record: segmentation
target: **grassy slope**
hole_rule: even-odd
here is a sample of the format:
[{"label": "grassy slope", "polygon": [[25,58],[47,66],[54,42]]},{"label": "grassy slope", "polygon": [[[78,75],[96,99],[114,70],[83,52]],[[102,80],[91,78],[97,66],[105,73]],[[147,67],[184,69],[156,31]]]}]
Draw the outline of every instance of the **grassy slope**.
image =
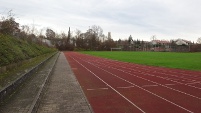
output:
[{"label": "grassy slope", "polygon": [[15,68],[10,71],[4,72],[6,73],[1,73],[0,76],[0,89],[8,84],[12,81],[21,76],[21,74],[25,73],[25,70],[29,69],[37,65],[41,62],[45,60],[45,59],[55,53],[50,53],[42,55],[32,58],[31,61],[23,63],[21,66]]},{"label": "grassy slope", "polygon": [[193,70],[201,70],[201,53],[180,53],[162,52],[81,52],[83,53],[98,56],[102,57],[107,58],[113,59],[126,62],[130,62],[135,63],[148,65],[159,66],[174,68],[186,69]]},{"label": "grassy slope", "polygon": [[56,49],[48,48],[47,47],[38,45],[33,43],[29,43],[25,41],[15,38],[8,36],[7,36],[0,34],[0,69],[2,65],[3,66],[18,62],[28,59],[32,59],[27,62],[23,63],[24,64],[20,66],[13,69],[0,74],[0,89],[4,86],[5,86],[9,83],[14,80],[18,77],[21,76],[19,73],[24,73],[24,70],[28,69],[36,65],[51,55],[56,51]]},{"label": "grassy slope", "polygon": [[8,36],[7,36],[0,34],[0,66],[3,66],[14,63],[27,59],[33,58],[37,56],[39,56],[43,54],[55,51],[55,50],[43,46],[39,46],[39,45],[33,43],[29,43],[25,41],[23,41],[19,39]]}]

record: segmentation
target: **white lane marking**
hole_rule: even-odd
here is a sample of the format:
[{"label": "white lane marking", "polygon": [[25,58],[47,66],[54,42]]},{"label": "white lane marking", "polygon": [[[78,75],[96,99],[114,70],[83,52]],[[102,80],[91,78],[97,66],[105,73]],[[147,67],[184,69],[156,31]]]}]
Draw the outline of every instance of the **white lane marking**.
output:
[{"label": "white lane marking", "polygon": [[[145,91],[161,99],[174,105],[182,109],[191,113],[195,113],[194,112],[187,109],[169,100],[158,95],[154,93],[139,86],[131,82],[116,75],[110,72],[95,65],[89,62],[88,63],[90,64],[108,73],[109,73],[114,76],[118,78],[131,84],[139,88],[140,89]],[[133,75],[133,74],[128,73],[128,74]],[[124,71],[120,70],[123,72],[126,72]],[[115,69],[118,70],[120,69]]]},{"label": "white lane marking", "polygon": [[123,72],[136,77],[139,78],[140,78],[147,81],[151,82],[160,86],[170,89],[175,91],[189,96],[197,99],[201,100],[201,98],[190,94],[176,89],[172,88],[162,84],[155,82],[151,80],[149,80],[145,78],[135,75],[126,71],[121,70],[116,68],[110,67],[112,68]]},{"label": "white lane marking", "polygon": [[147,113],[144,111],[130,100],[124,96],[114,88],[103,80],[90,70],[78,61],[76,60],[72,57],[71,58],[73,59],[79,64],[92,74],[105,84],[113,90],[122,97],[126,100],[131,104],[134,106],[143,113]]},{"label": "white lane marking", "polygon": [[92,90],[96,90],[94,89],[86,89],[91,91]]},{"label": "white lane marking", "polygon": [[109,88],[100,88],[98,89],[106,90]]},{"label": "white lane marking", "polygon": [[[134,76],[141,79],[148,81],[160,86],[170,89],[175,91],[189,96],[197,99],[201,100],[201,98],[190,94],[176,89],[172,88],[167,86],[153,81],[142,77],[136,75],[132,73],[129,73],[132,71],[125,71],[118,68],[110,67],[112,66],[108,66],[106,67],[110,68],[123,72],[128,74],[132,76]],[[91,63],[91,65],[93,65],[97,67],[97,65]],[[150,74],[146,73],[151,76],[156,76],[151,74]],[[182,84],[185,85],[187,84]],[[143,74],[142,72],[141,74]],[[201,89],[200,87],[199,89]]]},{"label": "white lane marking", "polygon": [[131,88],[135,86],[128,86],[126,87],[116,87],[119,88],[126,89],[127,88]]},{"label": "white lane marking", "polygon": [[155,87],[159,85],[142,85],[144,86],[140,86],[143,87]]},{"label": "white lane marking", "polygon": [[168,86],[173,85],[177,85],[175,84],[164,84]]},{"label": "white lane marking", "polygon": [[201,82],[199,80],[198,82],[186,83],[187,84],[196,84]]},{"label": "white lane marking", "polygon": [[[154,75],[152,74],[146,73],[139,71],[138,72],[144,75],[147,74],[147,75],[152,76],[166,80],[168,80],[176,83],[179,84],[185,85],[191,87],[198,89],[201,89],[200,87],[198,87],[187,84],[176,81],[172,80],[173,79],[166,78],[159,76]],[[132,70],[132,69],[131,68],[131,70]],[[178,80],[179,80],[179,79],[178,78]]]},{"label": "white lane marking", "polygon": [[[192,87],[197,89],[201,89],[200,87],[196,87],[196,86],[189,85],[181,82],[179,82],[174,80],[180,80],[180,79],[176,79],[174,78],[174,79],[173,78],[166,78],[167,77],[155,76],[155,75],[151,75],[151,74],[149,74],[150,76],[155,76],[155,77],[161,78],[166,80],[169,80],[169,81],[175,82],[175,83],[182,84],[187,86]],[[179,78],[187,79],[187,80],[193,80],[189,78],[186,78],[181,76],[181,77],[174,75],[167,74],[162,72],[157,72],[157,73],[160,73],[165,75],[169,75],[174,77],[179,77]],[[128,69],[133,71],[135,69],[127,68],[122,66],[124,68]],[[141,72],[142,74],[145,74],[148,73],[148,72],[145,73],[141,71],[138,71],[138,72]],[[147,69],[143,69],[147,71]],[[185,80],[181,80],[181,81],[185,81]],[[138,67],[135,67],[135,68],[138,68]],[[141,67],[140,69],[142,69]],[[194,81],[196,81],[195,79]],[[131,72],[131,71],[128,71]],[[149,68],[149,67],[148,67]],[[156,71],[155,71],[156,72]],[[166,71],[165,71],[166,72]]]},{"label": "white lane marking", "polygon": [[94,89],[86,89],[90,91],[91,90],[108,90],[108,88],[98,88]]}]

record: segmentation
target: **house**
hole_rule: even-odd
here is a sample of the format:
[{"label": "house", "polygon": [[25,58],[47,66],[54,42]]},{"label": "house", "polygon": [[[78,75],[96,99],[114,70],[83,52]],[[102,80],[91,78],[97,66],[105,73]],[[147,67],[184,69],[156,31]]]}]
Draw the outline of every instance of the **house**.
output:
[{"label": "house", "polygon": [[194,44],[190,41],[182,39],[178,39],[170,41],[172,42],[171,47],[172,51],[177,52],[189,52],[191,50],[191,46]]},{"label": "house", "polygon": [[177,39],[176,41],[175,39],[175,43],[178,45],[186,45],[187,46],[193,44],[191,43],[193,42],[182,39]]},{"label": "house", "polygon": [[154,51],[170,51],[170,43],[171,45],[170,41],[162,40],[152,40],[151,42],[152,46],[151,50]]}]

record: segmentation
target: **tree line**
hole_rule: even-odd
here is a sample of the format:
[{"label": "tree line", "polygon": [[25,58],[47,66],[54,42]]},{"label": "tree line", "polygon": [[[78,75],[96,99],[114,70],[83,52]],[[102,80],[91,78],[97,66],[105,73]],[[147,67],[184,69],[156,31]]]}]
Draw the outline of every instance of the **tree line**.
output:
[{"label": "tree line", "polygon": [[[113,40],[110,33],[108,33],[108,35],[103,34],[103,30],[100,26],[96,25],[91,26],[86,32],[82,32],[78,29],[77,28],[74,32],[75,35],[72,35],[73,33],[70,28],[70,26],[67,32],[57,33],[53,30],[50,28],[39,30],[36,29],[35,26],[21,25],[15,21],[15,19],[13,16],[12,11],[9,11],[7,17],[1,17],[0,24],[0,34],[9,35],[13,36],[13,37],[22,39],[32,43],[33,42],[42,45],[48,46],[55,47],[59,50],[64,51],[82,50],[91,51],[108,51],[112,49],[110,48],[121,48],[121,50],[130,51],[151,51],[154,49],[159,48],[159,51],[161,51],[160,48],[166,48],[161,50],[166,52],[167,45],[160,44],[156,44],[154,45],[153,43],[141,40],[134,40],[131,35],[126,39],[122,40],[120,39],[116,41]],[[175,42],[172,40],[170,45],[167,46],[172,48],[171,49],[176,51],[179,50],[178,48],[189,50],[189,47],[184,45],[182,46],[177,46]],[[191,48],[197,51],[197,49],[195,49],[201,47],[199,45]],[[198,38],[198,43],[201,43],[201,38]]]},{"label": "tree line", "polygon": [[[70,29],[67,32],[57,33],[53,30],[51,28],[47,28],[43,34],[44,30],[38,30],[34,27],[36,26],[21,25],[15,21],[15,19],[11,11],[9,11],[7,17],[3,16],[1,17],[0,24],[0,34],[6,35],[10,35],[16,38],[19,38],[28,42],[32,42],[48,46],[53,46],[60,50],[110,50],[111,47],[115,47],[116,46],[115,42],[112,38],[108,38],[107,36],[103,34],[103,30],[100,26],[94,25],[89,29],[85,32],[83,34],[80,30],[76,29],[74,37]],[[49,43],[46,42],[51,42]]]},{"label": "tree line", "polygon": [[[11,12],[10,11],[7,17],[2,17],[0,21],[0,34],[9,35],[10,35],[16,38],[19,38],[28,42],[32,42],[37,43],[43,45],[49,46],[46,41],[49,41],[51,45],[62,51],[69,50],[69,51],[76,50],[104,51],[108,51],[112,49],[110,48],[115,48],[119,47],[120,48],[125,48],[122,50],[132,50],[127,48],[131,47],[130,46],[130,39],[126,40],[122,40],[114,41],[110,35],[106,36],[108,35],[103,34],[103,30],[100,26],[94,25],[85,32],[82,33],[78,28],[74,32],[75,35],[73,36],[69,26],[69,28],[67,33],[63,32],[61,33],[57,33],[53,30],[51,28],[47,28],[44,35],[44,30],[37,30],[34,26],[22,25],[20,27],[20,24],[16,22]],[[135,46],[140,46],[141,44],[138,40],[137,43],[138,45]],[[141,47],[136,47],[139,48]]]}]

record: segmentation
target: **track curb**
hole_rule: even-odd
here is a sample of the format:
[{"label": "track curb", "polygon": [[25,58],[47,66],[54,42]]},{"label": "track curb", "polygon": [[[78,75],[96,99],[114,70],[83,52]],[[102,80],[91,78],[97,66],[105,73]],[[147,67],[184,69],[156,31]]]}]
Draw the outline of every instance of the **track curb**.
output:
[{"label": "track curb", "polygon": [[41,86],[37,94],[34,99],[34,101],[33,101],[29,110],[28,113],[36,113],[38,109],[40,102],[41,98],[42,98],[45,87],[47,82],[48,82],[49,78],[49,77],[52,73],[58,58],[60,54],[60,52],[59,52],[57,57],[55,61],[54,62],[52,67],[48,73],[47,77],[46,77],[44,82]]},{"label": "track curb", "polygon": [[0,100],[2,103],[5,99],[6,98],[15,91],[15,89],[21,85],[26,79],[33,75],[34,72],[38,70],[41,66],[51,58],[59,52],[57,52],[55,53],[49,57],[42,61],[42,62],[35,66],[27,72],[23,74],[21,74],[23,75],[17,78],[17,79],[13,81],[9,84],[0,90]]}]

